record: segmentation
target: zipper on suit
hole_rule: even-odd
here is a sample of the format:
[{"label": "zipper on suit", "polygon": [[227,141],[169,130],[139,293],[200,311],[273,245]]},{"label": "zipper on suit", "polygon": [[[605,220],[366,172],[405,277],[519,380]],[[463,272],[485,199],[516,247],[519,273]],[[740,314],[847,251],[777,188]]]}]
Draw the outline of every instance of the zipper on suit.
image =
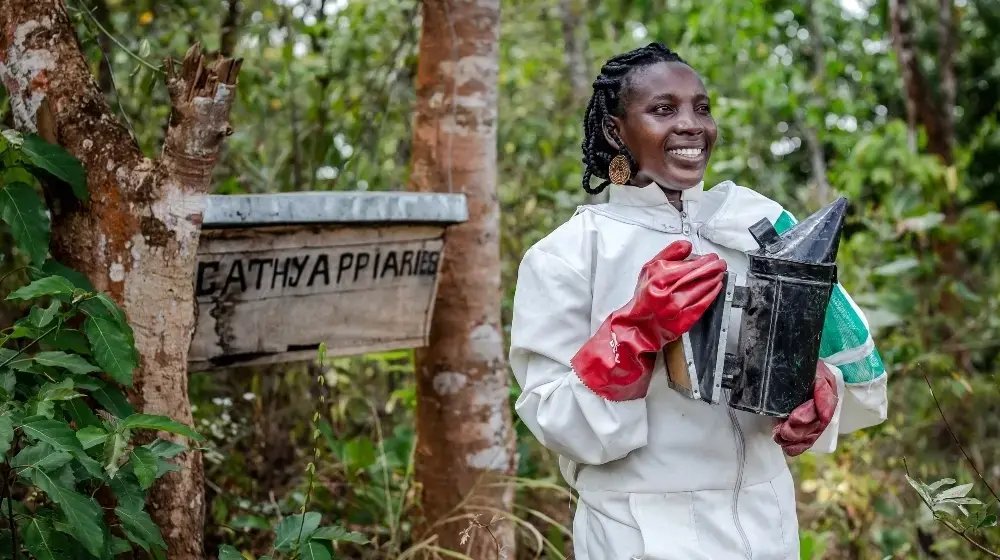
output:
[{"label": "zipper on suit", "polygon": [[[745,438],[733,408],[728,406],[729,394],[728,390],[724,393],[725,399],[722,405],[727,407],[727,411],[733,428],[736,442],[737,458],[737,474],[731,504],[733,520],[741,539],[748,559],[752,559],[752,549],[739,517],[738,509],[740,492],[742,487],[745,467],[745,455],[746,451]],[[678,212],[681,220],[681,230],[683,235],[690,238],[695,254],[701,254],[701,249],[699,245],[697,232],[694,232],[693,227],[689,219],[688,208],[688,202],[682,198],[682,207],[679,213],[673,205],[669,205],[674,211]]]},{"label": "zipper on suit", "polygon": [[735,486],[733,491],[732,510],[733,519],[744,545],[746,554],[748,559],[752,559],[752,550],[748,539],[740,521],[738,509],[740,491],[742,487],[745,464],[745,439],[734,409],[728,406],[729,394],[728,389],[725,394],[726,402],[722,404],[727,407],[729,416],[734,429],[734,434],[737,441],[737,446],[738,466]]}]

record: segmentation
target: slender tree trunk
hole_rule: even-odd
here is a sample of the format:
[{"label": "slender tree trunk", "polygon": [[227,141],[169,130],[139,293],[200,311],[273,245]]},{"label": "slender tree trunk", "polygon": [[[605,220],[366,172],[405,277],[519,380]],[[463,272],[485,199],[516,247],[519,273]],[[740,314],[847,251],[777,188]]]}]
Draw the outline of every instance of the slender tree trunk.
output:
[{"label": "slender tree trunk", "polygon": [[[166,81],[173,108],[162,152],[158,161],[144,157],[133,138],[111,113],[98,86],[90,74],[62,0],[7,0],[0,16],[0,74],[10,96],[17,129],[36,132],[61,145],[83,162],[88,172],[89,202],[82,203],[55,187],[46,187],[53,215],[52,256],[87,275],[96,288],[110,294],[123,307],[133,327],[141,361],[130,396],[139,411],[165,415],[190,425],[193,421],[187,395],[187,355],[194,323],[192,280],[204,198],[222,139],[231,132],[228,123],[240,62],[221,58],[209,64],[197,44],[189,50],[180,69],[168,60]],[[201,559],[204,507],[201,455],[192,451],[179,456],[180,472],[170,473],[149,492],[150,511],[168,545],[170,559]]]},{"label": "slender tree trunk", "polygon": [[583,11],[582,0],[559,0],[566,72],[572,87],[571,94],[571,101],[578,106],[585,106],[589,99],[592,92],[588,70],[586,56],[588,41],[588,35],[586,25],[582,18]]},{"label": "slender tree trunk", "polygon": [[939,47],[938,58],[941,86],[938,117],[939,121],[941,156],[950,166],[953,162],[954,130],[954,114],[957,92],[954,64],[955,45],[954,8],[952,0],[939,0],[939,17],[938,21]]},{"label": "slender tree trunk", "polygon": [[[953,128],[946,128],[941,118],[945,111],[954,114],[954,96],[949,107],[937,107],[929,84],[920,67],[912,23],[913,10],[909,0],[889,0],[890,20],[894,47],[900,67],[905,95],[908,121],[910,130],[910,149],[917,151],[916,139],[917,127],[921,125],[925,128],[928,139],[928,151],[942,158],[946,165],[951,165],[953,159],[951,151]],[[954,73],[951,69],[954,49],[954,35],[951,20],[951,0],[941,0],[942,5],[947,4],[947,9],[942,6],[940,14],[947,12],[948,18],[947,22],[939,22],[942,49],[939,58],[943,81],[951,80],[951,87],[954,92]]]},{"label": "slender tree trunk", "polygon": [[[959,216],[958,200],[955,195],[958,179],[954,164],[954,117],[956,94],[956,81],[954,68],[955,34],[954,8],[952,0],[939,0],[938,25],[939,50],[938,57],[940,88],[936,103],[930,84],[920,68],[912,23],[912,7],[908,0],[890,0],[889,5],[893,41],[903,78],[910,135],[911,150],[916,151],[916,130],[918,125],[924,126],[928,139],[927,151],[939,157],[947,169],[946,183],[947,193],[943,206],[946,224],[954,226]],[[962,264],[959,259],[958,242],[952,239],[931,238],[932,249],[939,262],[939,277],[954,277],[961,276]],[[940,292],[939,311],[946,316],[955,317],[962,314],[963,304],[955,293],[946,289]],[[951,354],[960,367],[971,368],[971,355],[967,349],[958,349]],[[944,339],[955,335],[953,327],[942,327]]]},{"label": "slender tree trunk", "polygon": [[238,32],[240,24],[241,8],[241,0],[228,0],[226,13],[221,26],[220,43],[220,51],[223,56],[231,57],[234,53],[237,40],[239,36]]},{"label": "slender tree trunk", "polygon": [[[589,35],[585,19],[582,17],[585,7],[585,0],[559,0],[559,8],[564,47],[565,72],[571,87],[569,101],[574,110],[582,113],[592,94],[591,80],[587,64],[587,51],[589,40]],[[588,203],[593,204],[608,202],[609,190],[605,189],[602,193],[588,195]]]},{"label": "slender tree trunk", "polygon": [[[496,547],[484,529],[473,530],[471,543],[461,544],[460,532],[470,524],[468,519],[444,522],[461,514],[482,513],[481,524],[489,523],[495,511],[510,512],[514,487],[500,482],[500,476],[514,473],[516,454],[508,399],[509,385],[501,320],[499,209],[497,198],[497,103],[500,0],[425,0],[417,77],[411,189],[424,192],[439,191],[465,193],[468,200],[470,221],[449,229],[429,346],[417,352],[418,438],[416,476],[422,487],[421,499],[426,529],[439,536],[439,543],[450,550],[460,550],[479,560],[498,558]],[[508,520],[490,526],[511,559],[515,557],[513,524]]]},{"label": "slender tree trunk", "polygon": [[[102,54],[98,72],[98,82],[101,89],[108,96],[116,94],[113,90],[114,86],[113,82],[112,69],[109,64],[111,53],[112,43],[108,35],[102,33],[97,37],[97,41]],[[114,33],[114,27],[110,19],[110,15],[106,0],[94,0],[93,16],[100,22],[103,27],[111,33]]]},{"label": "slender tree trunk", "polygon": [[[817,8],[817,0],[806,0],[807,26],[810,34],[813,63],[811,79],[812,99],[813,103],[823,103],[822,86],[826,71],[824,39],[825,35],[822,23],[822,17]],[[830,186],[828,180],[824,148],[821,137],[815,126],[808,122],[808,118],[804,116],[801,120],[805,138],[810,157],[810,162],[813,178],[814,197],[818,207],[829,203],[830,193]]]}]

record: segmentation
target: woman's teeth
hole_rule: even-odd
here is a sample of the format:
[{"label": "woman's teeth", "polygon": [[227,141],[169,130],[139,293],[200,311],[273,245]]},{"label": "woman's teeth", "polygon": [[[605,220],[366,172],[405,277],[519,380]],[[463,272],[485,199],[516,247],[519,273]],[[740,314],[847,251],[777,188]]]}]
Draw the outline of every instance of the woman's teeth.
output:
[{"label": "woman's teeth", "polygon": [[689,158],[697,158],[701,156],[703,150],[700,148],[688,148],[684,149],[678,149],[668,150],[668,153],[679,156]]}]

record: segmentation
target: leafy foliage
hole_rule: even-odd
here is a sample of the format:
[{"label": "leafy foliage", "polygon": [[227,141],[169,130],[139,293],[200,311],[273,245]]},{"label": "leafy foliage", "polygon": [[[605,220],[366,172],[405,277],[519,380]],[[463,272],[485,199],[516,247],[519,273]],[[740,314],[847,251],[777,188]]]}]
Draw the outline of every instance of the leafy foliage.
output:
[{"label": "leafy foliage", "polygon": [[[9,502],[19,495],[32,502],[30,508],[20,503],[15,514],[2,516],[6,534],[38,560],[72,558],[109,558],[132,549],[133,544],[159,556],[166,548],[158,528],[144,510],[145,492],[156,479],[173,470],[168,460],[187,448],[162,440],[138,447],[132,442],[134,432],[144,429],[181,435],[194,440],[205,439],[189,427],[160,416],[135,413],[119,387],[130,385],[139,360],[132,331],[122,310],[106,295],[80,286],[85,284],[52,272],[66,269],[48,258],[49,222],[36,186],[23,181],[33,173],[67,182],[78,195],[87,191],[81,164],[62,149],[31,135],[23,138],[6,130],[0,143],[3,177],[18,176],[19,181],[0,183],[0,216],[30,264],[26,266],[30,281],[6,295],[6,300],[30,305],[22,318],[0,332],[0,457],[5,478],[3,499]],[[93,497],[103,487],[116,496],[115,522],[107,526],[103,509]],[[81,323],[86,337],[79,335]]]}]

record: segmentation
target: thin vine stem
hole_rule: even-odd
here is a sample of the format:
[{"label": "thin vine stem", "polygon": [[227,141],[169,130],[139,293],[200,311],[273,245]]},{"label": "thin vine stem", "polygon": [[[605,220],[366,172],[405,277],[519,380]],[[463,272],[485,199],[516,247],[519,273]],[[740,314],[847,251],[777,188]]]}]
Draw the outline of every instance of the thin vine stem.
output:
[{"label": "thin vine stem", "polygon": [[[301,557],[302,537],[306,520],[306,514],[308,506],[311,500],[311,495],[314,489],[316,477],[316,469],[314,461],[310,461],[307,465],[306,469],[309,474],[308,487],[300,512],[302,517],[295,542],[293,551],[290,560],[294,560]],[[325,402],[324,394],[320,393],[319,405],[314,406],[313,422],[314,426],[312,435],[313,439],[313,460],[318,459],[320,455],[319,440],[320,432],[316,425],[320,417],[320,413],[317,407]],[[325,359],[326,351],[324,345],[320,346],[318,360],[321,369]],[[317,382],[321,387],[325,385],[325,378],[321,370],[317,378]]]},{"label": "thin vine stem", "polygon": [[58,323],[49,329],[39,337],[33,340],[15,353],[14,355],[9,358],[0,365],[0,369],[6,366],[21,355],[28,349],[59,328],[62,324]]},{"label": "thin vine stem", "polygon": [[26,265],[14,269],[10,271],[2,277],[0,277],[0,284],[2,284],[7,278],[16,273],[27,269],[31,265]]},{"label": "thin vine stem", "polygon": [[950,424],[935,394],[931,383],[926,373],[923,373],[924,380],[928,387],[930,393],[940,415],[945,425],[947,430],[972,469],[976,474],[998,503],[1000,503],[1000,497],[993,489],[969,456]]},{"label": "thin vine stem", "polygon": [[162,68],[151,64],[126,47],[112,34],[104,28],[90,10],[85,7],[73,8],[76,11],[85,13],[91,21],[98,29],[121,49],[132,58],[153,71],[161,74],[165,74]]}]

